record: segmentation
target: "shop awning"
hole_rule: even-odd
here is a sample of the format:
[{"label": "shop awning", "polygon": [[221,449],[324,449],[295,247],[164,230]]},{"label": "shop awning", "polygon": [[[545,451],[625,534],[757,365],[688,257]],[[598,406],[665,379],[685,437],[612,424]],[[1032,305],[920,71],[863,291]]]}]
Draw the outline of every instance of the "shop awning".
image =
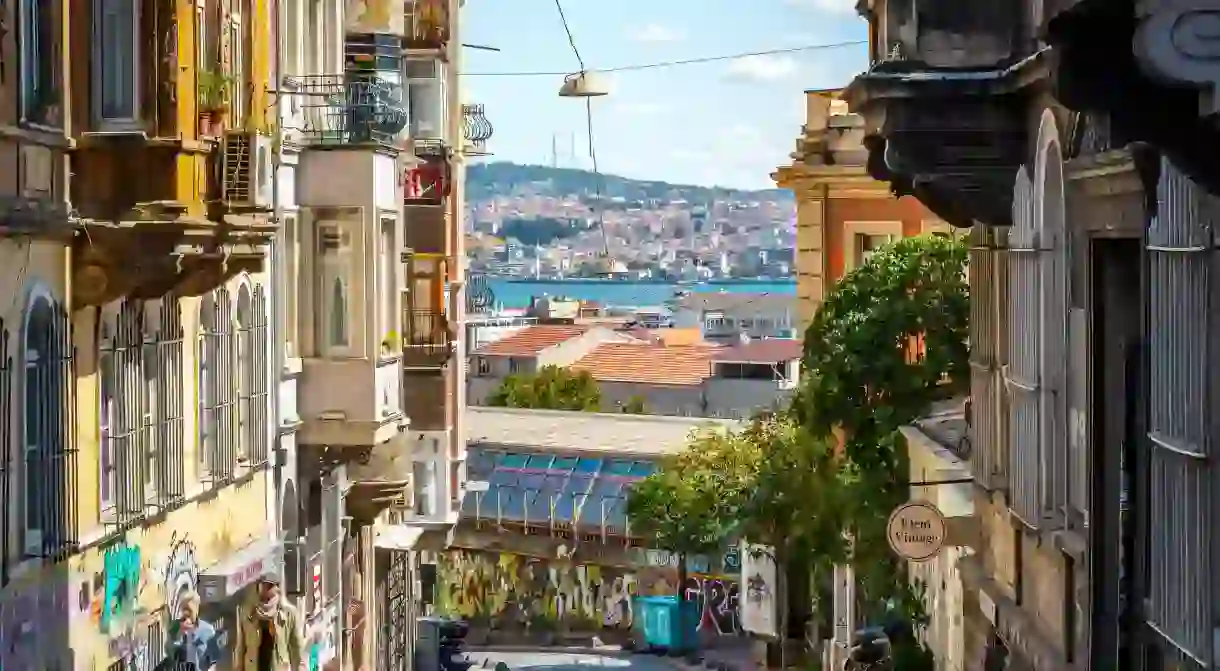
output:
[{"label": "shop awning", "polygon": [[223,601],[234,596],[244,588],[254,583],[264,573],[279,570],[282,545],[276,540],[263,539],[255,542],[214,565],[200,572],[199,579],[199,595],[204,602],[214,602]]}]

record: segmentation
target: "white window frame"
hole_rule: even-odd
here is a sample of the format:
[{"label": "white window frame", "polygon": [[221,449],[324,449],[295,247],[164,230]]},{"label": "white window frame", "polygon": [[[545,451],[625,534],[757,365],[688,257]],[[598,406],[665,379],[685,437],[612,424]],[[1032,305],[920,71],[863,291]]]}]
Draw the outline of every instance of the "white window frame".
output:
[{"label": "white window frame", "polygon": [[378,282],[379,338],[383,339],[392,332],[397,333],[402,337],[398,321],[397,301],[400,294],[398,267],[400,263],[397,252],[399,248],[398,242],[398,217],[392,213],[382,213],[378,218]]},{"label": "white window frame", "polygon": [[[348,220],[320,220],[313,228],[313,246],[316,269],[315,296],[313,322],[316,350],[321,356],[336,357],[348,357],[358,350],[358,334],[354,324],[360,317],[356,298],[355,285],[357,277],[356,259],[359,230]],[[322,235],[337,230],[341,238],[340,247],[331,254],[322,250]],[[337,281],[344,290],[342,313],[337,315],[333,291]],[[332,337],[340,323],[345,335],[343,339]]]},{"label": "white window frame", "polygon": [[[143,83],[141,75],[141,13],[140,0],[92,0],[93,28],[91,50],[91,90],[90,99],[94,130],[101,132],[133,132],[142,130],[142,119],[140,114]],[[132,26],[131,62],[114,65],[112,60],[121,53],[114,46],[105,44],[105,27],[102,19],[109,7],[125,3],[130,7]],[[107,117],[103,110],[104,90],[107,73],[117,73],[126,71],[131,77],[130,116]],[[117,9],[127,9],[121,6]]]},{"label": "white window frame", "polygon": [[299,323],[298,319],[300,268],[300,237],[301,229],[299,213],[294,210],[283,214],[283,233],[280,237],[283,256],[282,295],[286,297],[297,297],[296,300],[284,300],[284,306],[282,330],[284,342],[284,359],[293,359],[299,357]]},{"label": "white window frame", "polygon": [[247,59],[249,51],[246,47],[248,41],[244,30],[243,9],[247,4],[247,0],[235,0],[231,8],[226,24],[223,29],[228,33],[227,45],[229,61],[229,75],[231,79],[230,104],[230,128],[243,128],[251,112],[247,107],[249,80],[250,74],[247,70]]},{"label": "white window frame", "polygon": [[[447,64],[438,58],[430,57],[408,57],[403,69],[407,74],[407,100],[411,120],[409,130],[410,135],[413,139],[440,140],[447,143],[450,139],[448,133]],[[437,125],[436,129],[421,130],[424,115],[430,116],[434,110],[437,118],[426,120]],[[433,76],[414,76],[411,71],[412,67],[433,69]],[[425,101],[421,102],[418,97],[425,97]]]}]

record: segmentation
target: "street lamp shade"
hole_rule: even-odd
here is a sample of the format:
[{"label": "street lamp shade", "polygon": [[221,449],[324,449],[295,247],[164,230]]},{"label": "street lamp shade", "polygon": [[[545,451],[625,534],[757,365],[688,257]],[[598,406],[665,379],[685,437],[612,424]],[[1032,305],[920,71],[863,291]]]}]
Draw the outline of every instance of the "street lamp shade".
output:
[{"label": "street lamp shade", "polygon": [[609,89],[604,77],[594,72],[584,71],[567,75],[559,92],[559,97],[585,98],[605,96],[609,94]]}]

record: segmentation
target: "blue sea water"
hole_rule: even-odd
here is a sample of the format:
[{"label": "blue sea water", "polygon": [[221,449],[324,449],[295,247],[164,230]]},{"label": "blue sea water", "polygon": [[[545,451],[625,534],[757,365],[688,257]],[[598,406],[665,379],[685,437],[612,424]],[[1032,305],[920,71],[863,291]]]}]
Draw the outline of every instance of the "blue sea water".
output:
[{"label": "blue sea water", "polygon": [[545,295],[593,301],[609,306],[659,307],[672,298],[677,290],[696,292],[760,293],[796,295],[796,282],[731,281],[690,284],[678,284],[643,282],[583,280],[555,281],[526,281],[499,279],[489,279],[488,284],[494,293],[496,302],[503,308],[516,309],[528,307],[531,297]]}]

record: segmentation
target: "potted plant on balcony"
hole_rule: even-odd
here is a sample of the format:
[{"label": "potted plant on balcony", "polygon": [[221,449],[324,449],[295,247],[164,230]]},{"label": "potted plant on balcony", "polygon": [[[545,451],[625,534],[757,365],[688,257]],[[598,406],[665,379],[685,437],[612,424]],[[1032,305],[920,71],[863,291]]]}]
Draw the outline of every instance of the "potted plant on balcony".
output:
[{"label": "potted plant on balcony", "polygon": [[232,82],[232,78],[222,72],[206,69],[199,69],[197,77],[197,92],[199,124],[199,136],[204,137],[214,137],[223,129],[224,117],[228,110],[228,100],[229,88]]}]

